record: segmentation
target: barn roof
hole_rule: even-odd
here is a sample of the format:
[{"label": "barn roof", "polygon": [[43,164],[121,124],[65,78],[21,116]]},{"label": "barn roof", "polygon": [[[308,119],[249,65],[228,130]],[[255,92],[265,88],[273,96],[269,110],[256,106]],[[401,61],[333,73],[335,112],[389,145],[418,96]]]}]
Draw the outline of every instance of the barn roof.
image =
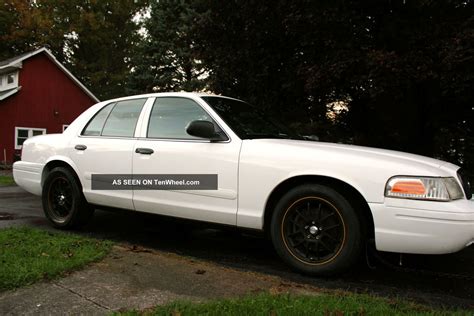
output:
[{"label": "barn roof", "polygon": [[72,73],[63,66],[47,48],[43,47],[34,51],[22,54],[17,56],[0,62],[0,73],[23,67],[22,66],[22,62],[27,59],[32,57],[38,54],[43,53],[54,63],[78,86],[90,97],[97,102],[100,100],[80,82]]}]

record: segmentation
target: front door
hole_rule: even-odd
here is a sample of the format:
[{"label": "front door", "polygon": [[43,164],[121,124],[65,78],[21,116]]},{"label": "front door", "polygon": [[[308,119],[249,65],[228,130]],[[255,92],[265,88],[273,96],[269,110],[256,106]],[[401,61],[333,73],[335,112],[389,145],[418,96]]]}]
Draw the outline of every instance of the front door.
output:
[{"label": "front door", "polygon": [[206,120],[214,123],[217,132],[224,133],[208,113],[196,101],[185,97],[157,97],[151,109],[146,134],[136,142],[133,157],[133,174],[216,174],[218,181],[217,190],[134,190],[133,198],[135,210],[178,217],[201,220],[232,225],[236,225],[237,203],[237,192],[238,162],[241,140],[230,140],[219,142],[213,142],[188,135],[185,129],[190,122],[196,120]]}]

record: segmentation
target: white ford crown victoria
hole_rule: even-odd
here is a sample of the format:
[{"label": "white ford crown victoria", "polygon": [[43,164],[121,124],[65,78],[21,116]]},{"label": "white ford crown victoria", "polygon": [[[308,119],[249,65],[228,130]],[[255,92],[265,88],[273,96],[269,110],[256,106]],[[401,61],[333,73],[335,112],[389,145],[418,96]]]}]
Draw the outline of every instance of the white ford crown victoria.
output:
[{"label": "white ford crown victoria", "polygon": [[[55,227],[68,228],[84,224],[91,218],[95,207],[105,206],[230,225],[267,231],[279,255],[292,267],[309,274],[324,275],[337,273],[352,265],[361,253],[367,240],[374,240],[377,250],[400,253],[441,254],[459,251],[474,242],[474,204],[469,186],[458,167],[449,163],[407,153],[304,140],[244,102],[226,97],[186,93],[165,93],[134,96],[101,102],[91,107],[76,119],[64,133],[33,137],[24,142],[21,161],[15,163],[13,169],[16,183],[33,194],[42,195],[44,213]],[[192,189],[150,190],[132,186],[120,190],[94,189],[93,175],[218,175],[215,189]]]}]

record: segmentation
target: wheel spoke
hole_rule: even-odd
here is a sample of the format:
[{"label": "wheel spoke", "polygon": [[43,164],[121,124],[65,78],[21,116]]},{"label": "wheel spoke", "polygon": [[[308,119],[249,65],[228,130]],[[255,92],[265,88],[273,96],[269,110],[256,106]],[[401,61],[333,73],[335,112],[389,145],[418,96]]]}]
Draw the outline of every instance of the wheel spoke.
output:
[{"label": "wheel spoke", "polygon": [[288,234],[288,237],[291,237],[296,236],[300,234],[304,236],[305,235],[304,230],[301,230],[300,228],[300,230],[292,232],[293,233]]},{"label": "wheel spoke", "polygon": [[320,221],[322,223],[326,220],[336,214],[333,212],[331,212],[331,213],[323,217]]},{"label": "wheel spoke", "polygon": [[316,244],[316,259],[319,260],[320,260],[320,250],[319,252],[320,245],[319,240]]},{"label": "wheel spoke", "polygon": [[306,216],[304,216],[301,212],[296,209],[295,210],[295,211],[303,220],[307,221],[308,220]]},{"label": "wheel spoke", "polygon": [[305,243],[306,240],[303,238],[302,240],[298,241],[298,242],[293,244],[293,247],[297,247],[302,244]]},{"label": "wheel spoke", "polygon": [[312,243],[306,243],[307,247],[306,245],[306,252],[305,254],[306,258],[309,258],[310,250],[311,252],[311,247]]},{"label": "wheel spoke", "polygon": [[324,248],[330,252],[333,252],[334,249],[333,249],[326,244],[325,242],[320,239],[319,241],[319,245],[320,243]]},{"label": "wheel spoke", "polygon": [[323,233],[325,234],[321,234],[321,237],[327,237],[332,240],[336,242],[339,242],[339,240],[327,233]]},{"label": "wheel spoke", "polygon": [[331,230],[333,229],[341,226],[340,224],[336,224],[331,226],[325,227],[324,228],[325,231]]},{"label": "wheel spoke", "polygon": [[322,207],[322,203],[319,203],[318,210],[317,221],[320,226],[321,223],[321,219]]}]

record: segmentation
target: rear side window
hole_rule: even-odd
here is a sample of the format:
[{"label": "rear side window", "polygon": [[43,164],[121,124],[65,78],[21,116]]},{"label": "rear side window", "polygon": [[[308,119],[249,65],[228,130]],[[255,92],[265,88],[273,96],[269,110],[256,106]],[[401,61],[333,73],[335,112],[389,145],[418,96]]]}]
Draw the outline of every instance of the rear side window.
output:
[{"label": "rear side window", "polygon": [[135,127],[144,104],[147,99],[133,99],[135,100],[130,100],[118,102],[114,107],[106,121],[102,132],[102,136],[108,136],[131,137],[134,135]]},{"label": "rear side window", "polygon": [[151,112],[148,129],[147,137],[152,138],[183,139],[200,139],[187,134],[186,129],[187,125],[192,121],[199,120],[213,121],[205,111],[197,103],[190,99],[174,97],[162,97],[156,99]]},{"label": "rear side window", "polygon": [[104,123],[108,116],[115,103],[111,103],[100,110],[89,122],[85,128],[82,133],[82,135],[87,136],[97,136],[101,135],[102,130]]},{"label": "rear side window", "polygon": [[100,135],[104,136],[127,137],[133,137],[137,122],[143,106],[146,100],[147,99],[134,99],[132,100],[121,101],[107,106],[103,109],[93,118],[85,129],[82,135],[89,136],[96,136]]}]

